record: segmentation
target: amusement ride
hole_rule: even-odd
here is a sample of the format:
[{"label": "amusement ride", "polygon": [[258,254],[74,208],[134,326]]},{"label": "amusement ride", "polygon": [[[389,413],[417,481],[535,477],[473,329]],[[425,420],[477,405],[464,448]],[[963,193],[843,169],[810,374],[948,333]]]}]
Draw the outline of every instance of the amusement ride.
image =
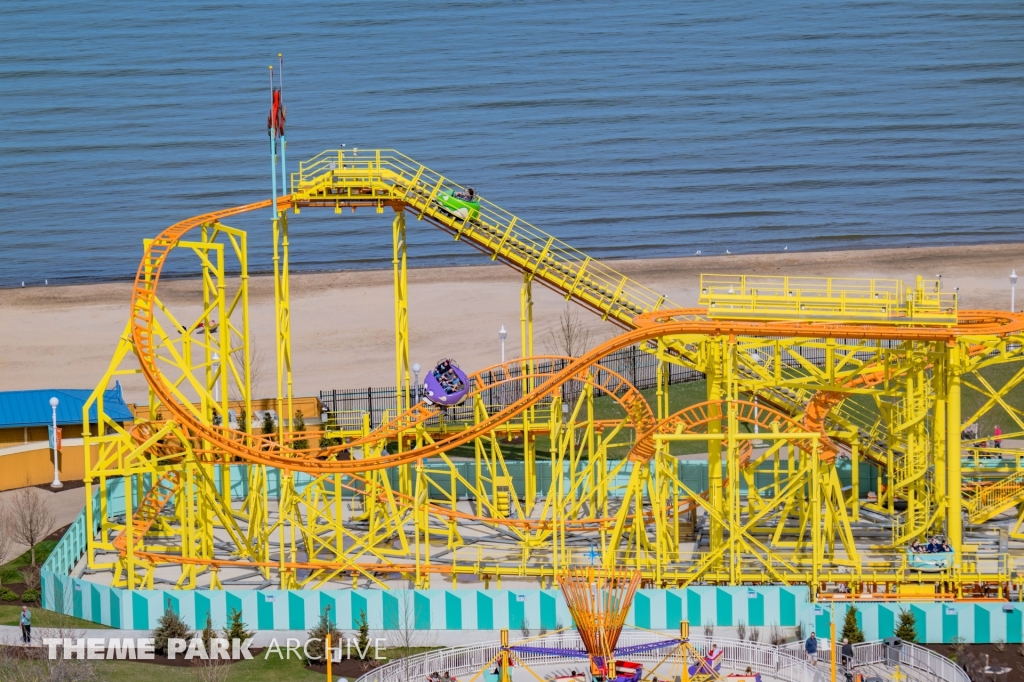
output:
[{"label": "amusement ride", "polygon": [[[870,592],[904,597],[1003,598],[1020,594],[1019,559],[1008,550],[1008,539],[1019,537],[1024,501],[1024,450],[1012,445],[1024,433],[1024,412],[1007,398],[1024,379],[1024,314],[959,308],[958,297],[935,280],[902,281],[707,274],[700,281],[700,307],[685,309],[397,151],[327,150],[286,173],[284,111],[277,85],[268,125],[274,182],[270,199],[185,218],[145,242],[130,301],[130,317],[111,362],[86,409],[98,408],[99,425],[85,421],[86,494],[100,503],[86,506],[89,572],[108,572],[112,584],[130,589],[222,587],[226,578],[250,575],[283,590],[369,585],[454,586],[459,580],[526,581],[549,587],[577,566],[631,570],[640,586],[806,584],[815,598]],[[293,428],[289,223],[308,210],[388,214],[393,252],[396,408],[376,425],[327,413],[320,442]],[[521,273],[521,357],[467,372],[448,359],[427,370],[421,387],[410,381],[406,229],[411,217]],[[275,408],[273,430],[254,429],[247,234],[227,222],[250,211],[268,214],[273,247]],[[621,333],[574,358],[534,353],[533,287],[539,283],[619,328]],[[134,424],[123,426],[104,413],[104,389],[127,374],[142,374],[148,386],[148,406]],[[191,306],[173,305],[159,294],[166,262],[194,257],[203,286]],[[601,363],[625,347],[657,358],[658,386],[643,393],[625,373]],[[667,380],[674,364],[705,375],[705,400],[677,406]],[[688,485],[681,474],[679,450],[692,441],[707,453],[707,488]],[[997,410],[1015,425],[994,444],[971,429]],[[123,511],[107,508],[112,486],[123,480],[133,490]],[[941,536],[944,551],[918,555],[909,547]],[[542,486],[536,473],[542,463],[556,473]],[[510,473],[511,461],[524,467],[521,480]]]}]

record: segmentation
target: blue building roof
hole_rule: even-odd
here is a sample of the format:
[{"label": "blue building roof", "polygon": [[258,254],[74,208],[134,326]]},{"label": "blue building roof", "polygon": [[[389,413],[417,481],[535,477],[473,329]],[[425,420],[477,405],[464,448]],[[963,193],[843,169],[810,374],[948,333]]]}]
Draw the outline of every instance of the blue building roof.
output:
[{"label": "blue building roof", "polygon": [[[45,389],[41,390],[11,391],[0,392],[0,428],[43,426],[52,424],[52,409],[49,402],[52,397],[58,397],[57,425],[82,424],[83,406],[94,391],[87,389]],[[119,381],[113,389],[104,391],[104,410],[115,422],[133,421],[133,415],[124,401]],[[92,424],[96,422],[96,403],[90,406],[89,419]]]}]

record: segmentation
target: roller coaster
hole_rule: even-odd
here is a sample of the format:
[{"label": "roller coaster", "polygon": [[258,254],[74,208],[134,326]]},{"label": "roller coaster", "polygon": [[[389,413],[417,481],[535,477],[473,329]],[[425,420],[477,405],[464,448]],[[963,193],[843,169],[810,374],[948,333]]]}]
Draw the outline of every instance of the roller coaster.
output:
[{"label": "roller coaster", "polygon": [[[940,282],[703,275],[698,308],[683,308],[480,197],[466,210],[451,208],[462,186],[392,150],[333,150],[301,163],[281,197],[191,217],[146,240],[132,294],[130,319],[106,373],[85,410],[86,477],[88,528],[100,528],[88,541],[88,568],[129,589],[222,587],[226,582],[293,590],[365,585],[435,587],[466,581],[529,581],[546,587],[575,565],[636,569],[646,586],[806,584],[818,598],[865,592],[900,597],[1003,598],[1020,593],[1019,558],[1008,548],[1023,520],[1024,472],[1024,414],[1009,398],[1024,379],[1024,314],[959,310],[956,294],[942,291]],[[397,409],[378,424],[347,425],[329,414],[319,446],[293,427],[288,220],[314,208],[390,213],[392,228]],[[521,273],[521,357],[468,374],[470,395],[458,410],[420,400],[410,381],[406,241],[406,216],[428,223]],[[238,215],[267,209],[272,215],[277,423],[254,434],[247,234],[222,222]],[[546,286],[620,328],[618,335],[574,358],[534,354],[533,284]],[[102,391],[120,376],[141,373],[150,388],[147,417],[125,427],[104,415]],[[157,294],[161,272],[170,257],[197,259],[203,288],[193,305],[171,305]],[[610,354],[634,346],[658,359],[658,386],[644,393],[623,373],[602,363]],[[667,382],[673,363],[704,374],[707,399],[681,407]],[[681,472],[681,451],[707,452],[707,488],[688,484]],[[950,544],[949,561],[924,563],[907,548],[937,534]],[[969,430],[997,413],[1021,429],[992,444]],[[123,512],[106,503],[119,481],[128,489]],[[862,471],[869,472],[875,495],[862,495]],[[88,424],[92,403],[98,405],[99,425]],[[539,467],[550,467],[550,483],[539,483]],[[245,413],[233,430],[232,403]]]}]

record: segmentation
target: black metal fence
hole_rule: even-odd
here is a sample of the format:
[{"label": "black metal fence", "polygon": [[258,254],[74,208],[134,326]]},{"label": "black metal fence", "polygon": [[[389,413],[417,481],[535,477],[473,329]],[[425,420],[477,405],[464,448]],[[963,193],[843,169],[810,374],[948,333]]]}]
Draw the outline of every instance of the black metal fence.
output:
[{"label": "black metal fence", "polygon": [[[379,426],[385,412],[394,418],[398,403],[395,387],[364,388],[322,391],[319,399],[340,427],[359,428],[364,413],[369,415],[371,428]],[[655,355],[635,345],[611,353],[600,362],[600,367],[595,373],[598,384],[614,390],[619,383],[609,372],[613,372],[640,390],[656,387],[659,361]],[[483,374],[482,383],[473,381],[473,393],[484,392],[483,401],[489,412],[495,412],[521,398],[527,381],[509,381],[523,376],[522,365],[512,364],[508,378],[501,371]],[[821,367],[825,365],[826,349],[813,345],[794,345],[781,355],[783,368],[799,368],[802,364],[797,355],[805,362]],[[850,359],[869,361],[877,356],[875,348],[898,348],[903,342],[886,340],[865,342],[851,339],[836,340],[837,346],[846,350],[854,349]],[[705,374],[673,363],[667,363],[668,384],[676,384],[704,380]],[[541,386],[548,376],[565,368],[567,360],[536,361],[532,370],[534,386]],[[745,349],[752,361],[762,365],[770,363],[775,354],[773,337],[765,337],[763,347]],[[472,421],[474,408],[471,402],[445,410],[445,419],[449,421]],[[571,380],[560,388],[563,402],[575,402],[586,386],[582,381]],[[595,396],[605,395],[603,391],[595,388]]]},{"label": "black metal fence", "polygon": [[[357,427],[353,421],[359,413],[369,414],[371,427],[379,426],[385,412],[395,417],[398,402],[396,387],[364,388],[321,391],[320,398],[324,407],[338,422],[340,426]],[[612,373],[641,390],[656,387],[658,358],[634,345],[614,352],[603,358],[595,375],[596,383],[613,390],[621,383]],[[489,411],[497,411],[521,398],[527,383],[521,364],[511,365],[508,377],[501,371],[485,373],[479,383],[474,380],[471,390],[476,394],[483,392],[483,401]],[[534,386],[541,386],[547,377],[565,368],[568,360],[544,360],[535,362],[531,373]],[[670,362],[666,367],[668,371],[668,383],[675,384],[704,380],[705,374]],[[575,402],[586,387],[584,382],[574,380],[564,383],[560,390],[563,402]],[[446,409],[446,418],[452,421],[471,421],[473,407],[469,402],[461,406]],[[595,388],[595,396],[604,395],[604,391]],[[520,378],[524,381],[508,381]]]}]

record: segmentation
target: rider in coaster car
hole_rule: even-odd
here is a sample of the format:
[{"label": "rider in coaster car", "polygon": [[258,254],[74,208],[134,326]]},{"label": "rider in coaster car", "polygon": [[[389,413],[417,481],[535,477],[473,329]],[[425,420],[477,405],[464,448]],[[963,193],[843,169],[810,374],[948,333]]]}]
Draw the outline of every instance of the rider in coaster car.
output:
[{"label": "rider in coaster car", "polygon": [[466,187],[466,191],[455,192],[453,196],[457,198],[462,200],[471,202],[476,201],[476,197],[474,188],[470,187]]}]

